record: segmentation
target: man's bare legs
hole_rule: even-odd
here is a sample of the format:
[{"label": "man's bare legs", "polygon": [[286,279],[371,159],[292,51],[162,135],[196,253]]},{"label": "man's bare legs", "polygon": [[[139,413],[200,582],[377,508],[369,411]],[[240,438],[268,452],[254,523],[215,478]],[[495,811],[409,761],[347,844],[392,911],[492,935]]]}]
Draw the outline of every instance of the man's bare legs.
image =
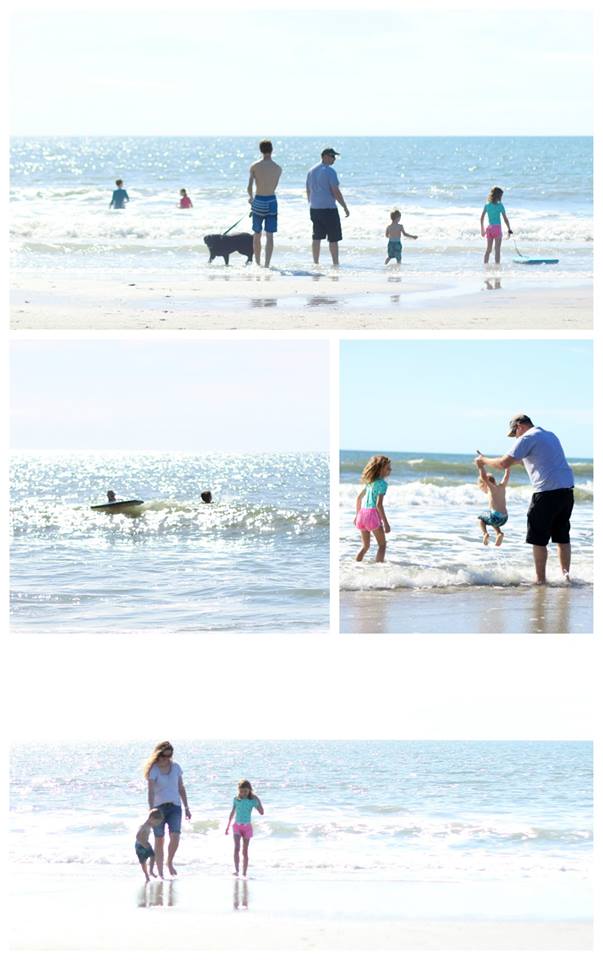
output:
[{"label": "man's bare legs", "polygon": [[376,541],[377,539],[378,548],[375,560],[376,563],[384,562],[386,549],[386,542],[384,530],[380,527],[373,531]]},{"label": "man's bare legs", "polygon": [[486,525],[484,521],[480,519],[479,521],[481,532],[482,532],[483,542],[484,545],[488,545],[489,541],[489,534]]},{"label": "man's bare legs", "polygon": [[240,834],[233,834],[234,846],[234,860],[235,874],[238,875],[239,873],[240,857],[240,844],[241,838]]},{"label": "man's bare legs", "polygon": [[571,544],[570,542],[562,544],[558,543],[557,546],[558,556],[561,568],[562,574],[565,578],[569,580],[571,560]]},{"label": "man's bare legs", "polygon": [[[265,268],[269,267],[274,247],[274,242],[273,233],[267,232],[265,234]],[[254,258],[257,265],[261,265],[261,243],[262,233],[253,233],[253,246]]]},{"label": "man's bare legs", "polygon": [[[339,257],[338,242],[329,242],[329,249],[334,267],[339,265]],[[319,265],[321,240],[312,239],[312,251],[314,264]]]},{"label": "man's bare legs", "polygon": [[171,875],[176,875],[178,871],[174,868],[173,861],[174,857],[179,845],[180,837],[180,833],[170,833],[168,848],[167,866]]},{"label": "man's bare legs", "polygon": [[274,247],[273,233],[269,232],[266,232],[265,257],[265,267],[268,268],[270,264],[271,259]]},{"label": "man's bare legs", "polygon": [[536,574],[536,583],[542,585],[546,583],[546,568],[548,553],[547,546],[533,545],[533,555]]},{"label": "man's bare legs", "polygon": [[[548,555],[548,550],[546,546],[533,545],[533,551],[536,574],[536,583],[541,584],[546,584],[546,567]],[[567,579],[569,579],[571,560],[571,542],[563,544],[557,544],[557,551],[562,574]]]},{"label": "man's bare legs", "polygon": [[361,530],[362,546],[356,557],[356,561],[361,562],[368,551],[370,544],[370,532],[365,530]]}]

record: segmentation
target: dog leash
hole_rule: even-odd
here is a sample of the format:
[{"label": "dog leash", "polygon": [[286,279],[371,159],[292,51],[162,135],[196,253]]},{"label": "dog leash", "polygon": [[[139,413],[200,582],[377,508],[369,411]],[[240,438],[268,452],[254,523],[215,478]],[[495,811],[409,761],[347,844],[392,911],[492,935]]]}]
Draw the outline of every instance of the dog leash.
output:
[{"label": "dog leash", "polygon": [[[222,236],[225,236],[241,222],[244,218],[244,216],[243,216],[233,224],[225,231],[223,232]],[[249,216],[251,216],[251,212],[250,211]]]}]

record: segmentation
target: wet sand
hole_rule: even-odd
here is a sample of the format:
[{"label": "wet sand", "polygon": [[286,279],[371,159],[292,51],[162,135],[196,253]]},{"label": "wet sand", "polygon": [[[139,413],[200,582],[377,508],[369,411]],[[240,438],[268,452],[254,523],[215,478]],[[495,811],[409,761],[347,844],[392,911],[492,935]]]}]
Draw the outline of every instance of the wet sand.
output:
[{"label": "wet sand", "polygon": [[280,950],[351,949],[355,950],[438,949],[591,949],[590,889],[562,884],[544,889],[535,881],[512,883],[423,884],[373,880],[251,879],[246,882],[227,877],[193,877],[184,875],[175,882],[141,884],[133,864],[131,879],[109,879],[100,867],[96,877],[20,875],[11,880],[10,941],[12,949],[25,950]]},{"label": "wet sand", "polygon": [[543,633],[560,634],[592,632],[593,595],[591,585],[572,585],[566,586],[531,586],[503,587],[489,586],[451,589],[342,591],[340,595],[340,630],[344,633],[480,633],[503,634]]},{"label": "wet sand", "polygon": [[22,273],[14,274],[11,298],[11,323],[14,330],[60,329],[65,330],[271,330],[298,329],[311,331],[333,329],[351,330],[476,329],[484,330],[521,329],[587,330],[592,328],[592,287],[584,286],[529,287],[503,280],[500,288],[487,289],[482,278],[460,286],[437,279],[428,287],[399,274],[383,275],[368,282],[331,271],[319,275],[287,276],[250,267],[248,275],[217,273],[187,277],[133,273],[96,279]]}]

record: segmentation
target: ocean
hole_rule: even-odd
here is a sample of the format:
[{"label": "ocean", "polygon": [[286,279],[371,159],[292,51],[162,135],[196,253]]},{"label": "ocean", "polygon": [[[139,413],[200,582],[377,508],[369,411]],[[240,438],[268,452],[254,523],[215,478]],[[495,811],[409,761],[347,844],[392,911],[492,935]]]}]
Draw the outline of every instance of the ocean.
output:
[{"label": "ocean", "polygon": [[[351,216],[343,221],[342,270],[367,281],[384,275],[385,230],[392,207],[400,208],[405,229],[420,239],[404,241],[403,273],[420,288],[444,282],[446,290],[474,288],[476,280],[484,282],[479,218],[489,189],[501,185],[518,248],[522,254],[559,257],[559,265],[544,267],[513,264],[513,241],[503,241],[504,276],[523,285],[580,285],[591,281],[593,232],[592,209],[592,139],[588,137],[340,137],[334,145],[342,153],[335,164]],[[204,234],[223,232],[242,216],[238,230],[250,230],[246,190],[249,166],[258,156],[256,139],[241,137],[119,138],[101,137],[29,137],[12,139],[10,205],[13,273],[26,272],[57,279],[64,275],[88,278],[167,274],[176,278],[225,276],[220,260],[209,266]],[[274,157],[284,168],[279,191],[280,210],[273,268],[298,273],[310,267],[311,230],[305,195],[305,172],[318,161],[323,141],[310,137],[274,138]],[[108,209],[115,178],[122,177],[132,201],[124,212]],[[193,200],[193,210],[178,210],[179,189],[184,186]],[[232,258],[228,276],[245,275],[242,256]]]},{"label": "ocean", "polygon": [[[518,885],[528,899],[539,883],[589,882],[592,853],[592,744],[587,742],[441,741],[198,741],[175,743],[175,759],[181,765],[193,819],[184,825],[177,861],[180,876],[227,876],[231,871],[232,840],[223,834],[238,780],[248,776],[265,807],[265,817],[255,815],[251,859],[254,877],[433,882],[450,885],[471,881],[506,881]],[[10,862],[21,872],[50,871],[57,876],[142,879],[133,848],[135,832],[146,816],[146,788],[141,768],[152,746],[149,742],[33,743],[16,745],[12,751],[10,801]]]},{"label": "ocean", "polygon": [[[15,455],[12,462],[11,495],[11,599],[12,627],[20,630],[103,631],[173,630],[266,632],[275,631],[321,631],[329,627],[329,476],[327,456],[319,454],[226,455],[60,453]],[[146,501],[136,516],[108,515],[91,511],[91,504],[106,502],[105,492],[112,487],[123,499],[138,498]],[[209,488],[215,503],[205,506],[198,495]]]},{"label": "ocean", "polygon": [[[501,587],[530,584],[534,576],[531,549],[525,542],[526,514],[532,492],[525,470],[514,468],[507,491],[508,521],[504,528],[505,538],[501,547],[483,547],[477,517],[487,506],[487,499],[477,486],[474,454],[445,454],[421,452],[383,452],[392,459],[392,472],[384,504],[391,528],[385,563],[380,566],[370,562],[376,549],[359,565],[354,558],[360,543],[360,536],[353,524],[356,498],[361,489],[360,474],[372,451],[341,451],[340,466],[340,545],[341,565],[340,584],[343,591],[442,588],[468,588],[489,585]],[[572,517],[572,577],[576,585],[593,583],[593,464],[591,459],[569,459],[575,478],[575,505]],[[559,579],[556,557],[550,556],[548,574],[553,583]]]}]

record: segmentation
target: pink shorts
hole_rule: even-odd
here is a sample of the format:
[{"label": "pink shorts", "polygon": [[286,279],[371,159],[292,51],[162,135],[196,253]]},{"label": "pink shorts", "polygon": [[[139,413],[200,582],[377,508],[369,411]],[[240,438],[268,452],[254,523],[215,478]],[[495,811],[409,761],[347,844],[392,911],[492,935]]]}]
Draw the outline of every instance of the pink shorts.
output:
[{"label": "pink shorts", "polygon": [[486,239],[496,239],[502,237],[502,229],[500,224],[496,225],[489,225],[486,230]]},{"label": "pink shorts", "polygon": [[246,839],[251,839],[253,835],[253,829],[251,823],[235,823],[233,826],[233,835],[239,835]]},{"label": "pink shorts", "polygon": [[361,508],[358,513],[355,520],[355,525],[359,530],[374,531],[382,526],[382,521],[379,513],[376,508]]}]

